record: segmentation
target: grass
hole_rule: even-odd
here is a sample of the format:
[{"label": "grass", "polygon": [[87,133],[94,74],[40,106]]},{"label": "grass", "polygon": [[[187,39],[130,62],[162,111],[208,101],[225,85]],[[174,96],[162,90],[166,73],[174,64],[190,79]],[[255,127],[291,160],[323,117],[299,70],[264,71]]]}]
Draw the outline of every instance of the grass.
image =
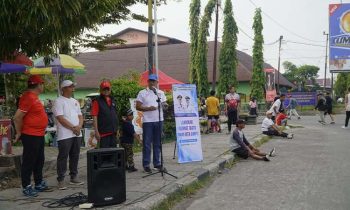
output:
[{"label": "grass", "polygon": [[163,201],[158,205],[152,208],[152,210],[169,210],[171,209],[182,200],[187,198],[191,198],[194,195],[201,189],[206,186],[210,183],[212,182],[213,178],[208,176],[208,177],[205,178],[201,180],[195,182],[189,185],[184,187],[177,192],[171,195],[166,199]]}]

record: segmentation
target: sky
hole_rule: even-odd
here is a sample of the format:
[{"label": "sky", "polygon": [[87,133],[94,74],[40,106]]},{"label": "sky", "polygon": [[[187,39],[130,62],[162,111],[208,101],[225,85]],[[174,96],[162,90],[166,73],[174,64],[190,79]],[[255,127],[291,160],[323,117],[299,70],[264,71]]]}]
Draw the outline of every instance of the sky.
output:
[{"label": "sky", "polygon": [[[238,43],[237,49],[251,55],[254,35],[251,28],[255,10],[259,6],[262,10],[263,28],[264,42],[264,57],[265,61],[273,66],[277,69],[278,65],[278,39],[282,34],[283,40],[281,49],[281,73],[285,72],[282,66],[283,61],[290,61],[298,66],[306,64],[319,66],[319,78],[324,78],[325,59],[326,49],[326,36],[323,32],[328,33],[328,5],[331,3],[340,3],[340,0],[335,1],[323,0],[232,0],[234,17],[239,28]],[[189,8],[191,0],[168,0],[168,4],[159,6],[157,10],[158,21],[158,34],[176,38],[188,42],[190,41],[189,28]],[[101,26],[98,34],[114,34],[126,28],[131,27],[147,31],[148,28],[147,23],[142,23],[138,21],[125,21],[118,25],[107,25]],[[221,0],[221,7],[219,11],[219,39],[220,42],[223,30],[223,10],[225,0]],[[139,4],[131,7],[132,12],[147,16],[147,6]],[[214,40],[214,32],[215,26],[214,21],[215,17],[213,13],[208,41]],[[201,0],[202,15],[208,0]],[[342,3],[350,3],[350,0],[344,1]],[[331,75],[327,72],[327,78]]]}]

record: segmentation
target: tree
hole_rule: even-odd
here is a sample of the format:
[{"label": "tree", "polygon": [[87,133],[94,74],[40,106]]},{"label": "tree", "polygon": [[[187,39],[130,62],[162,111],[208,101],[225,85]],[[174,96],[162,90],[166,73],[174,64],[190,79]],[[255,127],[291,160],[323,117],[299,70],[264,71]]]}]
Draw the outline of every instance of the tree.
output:
[{"label": "tree", "polygon": [[319,71],[319,67],[312,65],[303,65],[299,67],[298,67],[297,71],[297,75],[296,76],[297,80],[301,82],[302,86],[303,87],[305,88],[307,81],[311,81],[312,86],[313,85],[316,84],[316,80],[318,71]]},{"label": "tree", "polygon": [[253,96],[258,100],[262,100],[264,99],[264,95],[265,77],[263,69],[264,64],[263,55],[263,47],[264,39],[262,34],[263,26],[262,21],[261,10],[259,7],[255,12],[254,20],[253,25],[254,35],[253,56],[253,70],[252,77],[250,82],[251,88],[251,96]]},{"label": "tree", "polygon": [[347,92],[347,88],[350,87],[350,74],[348,73],[339,73],[337,76],[337,78],[334,86],[335,94],[336,96],[340,97],[344,97]]},{"label": "tree", "polygon": [[238,29],[233,15],[232,6],[231,0],[225,0],[224,17],[224,28],[221,47],[219,58],[219,69],[220,75],[219,80],[218,91],[220,94],[227,91],[227,86],[232,85],[237,86],[238,84],[236,76],[236,69],[238,64],[236,52],[237,40]]},{"label": "tree", "polygon": [[209,91],[208,90],[209,85],[208,80],[207,58],[207,52],[208,48],[207,37],[209,34],[208,27],[209,29],[209,24],[211,21],[211,16],[214,10],[216,4],[216,0],[209,0],[208,4],[206,6],[205,11],[200,24],[198,39],[197,50],[196,54],[195,67],[197,71],[198,85],[198,91],[200,95],[207,96]]},{"label": "tree", "polygon": [[198,39],[199,24],[200,8],[200,0],[192,0],[191,4],[190,5],[190,18],[189,22],[190,28],[190,37],[191,41],[190,46],[190,57],[189,76],[189,80],[191,84],[196,84],[198,87],[198,83],[197,70],[195,67],[195,62],[197,49]]},{"label": "tree", "polygon": [[297,72],[298,69],[296,65],[288,61],[284,61],[286,62],[282,62],[284,63],[282,64],[284,69],[285,69],[285,73],[283,74],[281,74],[289,80],[289,81],[293,83],[294,82],[299,80],[296,78]]}]

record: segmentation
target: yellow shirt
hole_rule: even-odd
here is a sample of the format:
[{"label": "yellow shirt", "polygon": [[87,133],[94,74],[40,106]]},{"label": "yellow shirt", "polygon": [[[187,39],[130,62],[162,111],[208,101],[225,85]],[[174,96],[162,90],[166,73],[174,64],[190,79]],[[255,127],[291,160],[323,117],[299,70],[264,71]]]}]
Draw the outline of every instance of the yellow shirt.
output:
[{"label": "yellow shirt", "polygon": [[219,99],[213,96],[211,96],[207,98],[206,102],[208,115],[219,115],[219,108],[218,110],[219,104]]}]

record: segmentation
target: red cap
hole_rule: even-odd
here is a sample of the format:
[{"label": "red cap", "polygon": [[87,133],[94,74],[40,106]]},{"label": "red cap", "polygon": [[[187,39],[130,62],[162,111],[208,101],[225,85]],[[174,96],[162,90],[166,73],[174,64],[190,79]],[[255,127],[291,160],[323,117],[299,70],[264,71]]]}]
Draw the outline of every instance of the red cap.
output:
[{"label": "red cap", "polygon": [[28,80],[28,84],[33,84],[31,85],[38,84],[43,84],[44,82],[44,81],[41,77],[40,75],[31,75]]},{"label": "red cap", "polygon": [[101,81],[100,88],[100,89],[111,88],[111,85],[109,81],[103,81],[102,83]]}]

